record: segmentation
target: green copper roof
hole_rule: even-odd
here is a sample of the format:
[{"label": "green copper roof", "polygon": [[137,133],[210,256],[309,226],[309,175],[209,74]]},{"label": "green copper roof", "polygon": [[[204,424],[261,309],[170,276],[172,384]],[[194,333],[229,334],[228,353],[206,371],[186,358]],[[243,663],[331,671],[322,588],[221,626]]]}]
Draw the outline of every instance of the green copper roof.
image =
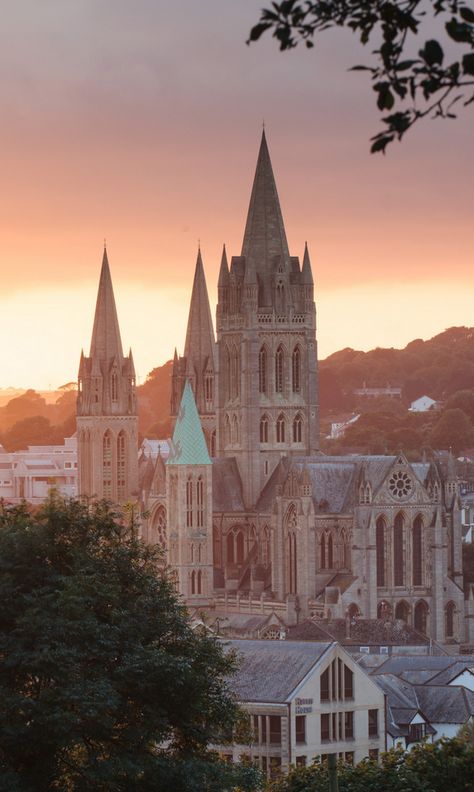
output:
[{"label": "green copper roof", "polygon": [[170,453],[167,461],[168,465],[207,465],[211,463],[192,389],[188,379],[185,384],[171,443]]}]

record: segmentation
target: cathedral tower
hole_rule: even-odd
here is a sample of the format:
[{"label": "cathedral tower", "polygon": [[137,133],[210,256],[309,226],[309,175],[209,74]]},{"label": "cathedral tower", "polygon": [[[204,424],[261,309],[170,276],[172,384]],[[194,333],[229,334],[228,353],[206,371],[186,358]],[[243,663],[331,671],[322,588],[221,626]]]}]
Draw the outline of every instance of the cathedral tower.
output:
[{"label": "cathedral tower", "polygon": [[79,494],[107,499],[117,503],[121,503],[138,498],[138,420],[135,390],[135,374],[132,353],[124,358],[106,249],[104,250],[89,358],[81,354],[78,378],[77,421]]},{"label": "cathedral tower", "polygon": [[169,563],[175,573],[177,586],[189,605],[202,605],[208,602],[213,590],[212,521],[212,464],[210,459],[190,382],[186,380],[174,429],[169,456],[166,465],[166,487],[168,506],[168,521]]},{"label": "cathedral tower", "polygon": [[172,378],[171,414],[176,419],[186,379],[191,384],[210,455],[215,457],[216,447],[216,395],[217,389],[215,340],[208,295],[202,259],[200,250],[198,250],[183,357],[179,357],[175,351]]},{"label": "cathedral tower", "polygon": [[281,210],[266,140],[263,132],[247,218],[241,255],[231,259],[230,270],[224,250],[218,284],[217,335],[219,380],[218,405],[218,455],[236,457],[242,479],[246,508],[253,508],[260,493],[281,457],[287,455],[309,456],[318,451],[318,432],[316,322],[313,280],[308,249],[305,245],[302,268],[297,257],[290,256]]}]

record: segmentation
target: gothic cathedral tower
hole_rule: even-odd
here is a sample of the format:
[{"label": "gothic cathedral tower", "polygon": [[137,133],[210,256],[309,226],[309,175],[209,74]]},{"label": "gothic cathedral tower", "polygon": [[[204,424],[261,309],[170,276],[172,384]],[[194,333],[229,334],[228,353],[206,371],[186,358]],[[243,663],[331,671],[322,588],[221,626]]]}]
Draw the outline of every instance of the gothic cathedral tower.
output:
[{"label": "gothic cathedral tower", "polygon": [[81,354],[78,378],[77,417],[79,494],[99,498],[105,498],[116,503],[121,503],[138,498],[138,420],[135,390],[135,373],[131,350],[124,358],[106,249],[104,250],[89,358]]},{"label": "gothic cathedral tower", "polygon": [[275,182],[266,140],[263,132],[250,202],[241,255],[232,259],[229,269],[224,249],[218,283],[217,334],[219,380],[218,403],[218,455],[235,457],[239,466],[246,508],[254,508],[259,495],[281,457],[287,455],[309,456],[319,451],[317,389],[316,314],[310,257],[306,246],[301,269],[297,257],[290,256]]}]

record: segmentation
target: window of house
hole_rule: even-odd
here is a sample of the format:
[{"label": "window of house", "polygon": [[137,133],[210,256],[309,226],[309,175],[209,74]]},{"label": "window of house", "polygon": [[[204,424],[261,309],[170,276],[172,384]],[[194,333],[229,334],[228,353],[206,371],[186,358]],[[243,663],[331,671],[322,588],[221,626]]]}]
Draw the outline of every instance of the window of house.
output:
[{"label": "window of house", "polygon": [[409,724],[409,742],[420,741],[426,737],[426,724],[424,723]]},{"label": "window of house", "polygon": [[329,667],[321,674],[320,681],[320,700],[321,702],[330,700],[329,675]]},{"label": "window of house", "polygon": [[344,756],[344,760],[346,764],[354,766],[354,752],[345,752]]},{"label": "window of house", "polygon": [[368,712],[368,733],[369,737],[378,737],[378,709],[369,709]]},{"label": "window of house", "polygon": [[379,753],[379,749],[369,749],[368,754],[369,760],[376,762],[378,762]]},{"label": "window of house", "polygon": [[349,667],[346,664],[344,667],[344,699],[354,699],[353,673]]},{"label": "window of house", "polygon": [[270,757],[270,777],[275,778],[279,776],[281,772],[281,757]]},{"label": "window of house", "polygon": [[354,713],[351,711],[344,713],[344,717],[345,725],[344,723],[345,733],[345,739],[354,739]]},{"label": "window of house", "polygon": [[261,716],[261,735],[262,743],[266,743],[267,741],[267,717],[265,716]]},{"label": "window of house", "polygon": [[296,743],[306,743],[306,716],[301,715],[295,717],[295,731]]},{"label": "window of house", "polygon": [[323,713],[320,717],[321,741],[330,741],[330,714]]},{"label": "window of house", "polygon": [[296,756],[296,766],[299,767],[305,767],[307,763],[307,757],[303,755],[304,756]]},{"label": "window of house", "polygon": [[281,716],[269,716],[269,732],[270,740],[269,740],[271,744],[281,744]]}]

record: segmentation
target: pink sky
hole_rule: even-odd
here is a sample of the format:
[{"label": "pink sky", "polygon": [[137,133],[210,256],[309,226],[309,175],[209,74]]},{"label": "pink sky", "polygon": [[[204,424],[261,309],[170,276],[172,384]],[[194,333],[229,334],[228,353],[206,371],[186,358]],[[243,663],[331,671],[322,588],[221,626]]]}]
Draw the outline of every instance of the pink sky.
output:
[{"label": "pink sky", "polygon": [[180,0],[172,5],[158,0],[24,0],[4,10],[0,35],[2,183],[0,214],[0,330],[4,339],[0,386],[54,387],[75,378],[81,345],[88,349],[104,236],[107,240],[124,345],[132,346],[140,379],[182,347],[198,238],[200,242],[212,302],[223,241],[231,255],[239,253],[263,118],[277,181],[291,252],[299,256],[308,240],[316,285],[320,349],[323,356],[342,347],[402,346],[415,337],[427,337],[453,324],[472,325],[474,159],[472,155],[472,108],[454,122],[425,123],[382,156],[369,156],[368,138],[380,128],[367,78],[346,68],[370,58],[348,34],[329,34],[315,50],[280,54],[270,40],[247,48],[245,40],[262,2],[222,0]]}]

